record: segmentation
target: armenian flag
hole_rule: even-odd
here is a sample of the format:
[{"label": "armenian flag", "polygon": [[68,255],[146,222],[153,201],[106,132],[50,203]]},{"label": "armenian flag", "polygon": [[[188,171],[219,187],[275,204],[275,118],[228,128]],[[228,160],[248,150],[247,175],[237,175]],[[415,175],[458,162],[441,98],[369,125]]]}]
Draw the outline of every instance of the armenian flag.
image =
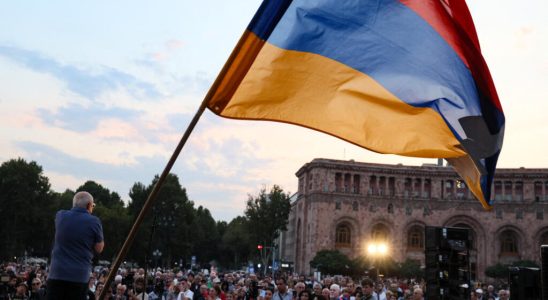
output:
[{"label": "armenian flag", "polygon": [[495,87],[482,54],[472,18],[464,0],[265,0],[260,7],[210,91],[206,104],[211,111],[223,117],[238,119],[279,121],[306,127],[332,135],[375,152],[427,158],[446,158],[465,181],[468,187],[486,209],[491,208],[491,187],[498,157],[503,143],[505,118]]}]

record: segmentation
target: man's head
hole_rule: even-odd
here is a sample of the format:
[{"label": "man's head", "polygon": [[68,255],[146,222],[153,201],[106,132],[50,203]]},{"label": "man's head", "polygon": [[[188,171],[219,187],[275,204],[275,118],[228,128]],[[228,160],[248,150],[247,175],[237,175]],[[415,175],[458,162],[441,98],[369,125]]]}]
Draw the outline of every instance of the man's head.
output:
[{"label": "man's head", "polygon": [[21,281],[21,282],[17,284],[16,293],[19,295],[23,295],[27,294],[28,288],[28,287],[25,281]]},{"label": "man's head", "polygon": [[32,290],[36,292],[36,291],[40,289],[41,285],[42,284],[40,279],[38,278],[34,278],[32,281]]},{"label": "man's head", "polygon": [[374,284],[372,280],[368,279],[364,279],[362,282],[362,288],[363,294],[368,296],[373,294],[373,290]]},{"label": "man's head", "polygon": [[500,300],[506,300],[510,299],[510,292],[507,290],[501,289],[498,294]]},{"label": "man's head", "polygon": [[378,282],[377,281],[376,286],[375,288],[377,293],[379,293],[383,291],[384,287],[383,283],[382,282]]},{"label": "man's head", "polygon": [[287,284],[285,278],[278,278],[277,280],[276,278],[276,283],[277,289],[279,293],[284,294],[287,292]]},{"label": "man's head", "polygon": [[86,209],[87,210],[88,210],[91,214],[95,205],[92,195],[87,192],[83,191],[76,193],[73,198],[73,207],[77,207]]},{"label": "man's head", "polygon": [[313,290],[315,295],[321,295],[322,288],[321,284],[316,282],[313,286]]},{"label": "man's head", "polygon": [[116,294],[119,295],[123,295],[125,292],[127,288],[127,286],[122,284],[118,284],[116,290]]},{"label": "man's head", "polygon": [[297,282],[299,283],[295,284],[294,288],[297,293],[297,295],[300,295],[301,292],[305,290],[306,286],[305,286],[304,282]]},{"label": "man's head", "polygon": [[423,290],[420,288],[415,288],[413,292],[413,298],[414,300],[418,300],[423,299]]},{"label": "man's head", "polygon": [[330,298],[333,299],[337,299],[340,295],[340,286],[336,284],[332,284],[330,287]]}]

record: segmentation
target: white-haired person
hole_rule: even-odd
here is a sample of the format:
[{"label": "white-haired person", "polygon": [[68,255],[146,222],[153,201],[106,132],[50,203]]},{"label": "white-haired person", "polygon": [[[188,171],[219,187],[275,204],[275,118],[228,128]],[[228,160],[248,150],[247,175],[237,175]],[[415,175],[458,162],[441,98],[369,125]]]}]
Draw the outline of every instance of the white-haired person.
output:
[{"label": "white-haired person", "polygon": [[88,282],[92,266],[92,259],[94,255],[102,252],[104,247],[103,231],[101,221],[97,217],[92,215],[95,205],[92,195],[84,191],[75,194],[73,198],[73,206],[71,210],[61,210],[57,212],[55,219],[55,236],[51,262],[47,283],[47,299],[52,300],[61,300],[65,299],[76,300],[87,299]]}]

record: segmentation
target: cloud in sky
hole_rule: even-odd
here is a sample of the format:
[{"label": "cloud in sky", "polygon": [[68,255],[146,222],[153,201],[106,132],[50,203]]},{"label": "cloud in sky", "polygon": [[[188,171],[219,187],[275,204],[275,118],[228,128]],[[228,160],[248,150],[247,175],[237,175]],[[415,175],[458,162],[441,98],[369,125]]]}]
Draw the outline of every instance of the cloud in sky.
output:
[{"label": "cloud in sky", "polygon": [[[76,187],[91,178],[118,192],[126,201],[128,188],[137,181],[149,184],[155,174],[160,173],[207,91],[260,3],[260,0],[243,0],[234,2],[202,1],[169,1],[161,5],[139,2],[99,2],[85,7],[67,2],[48,3],[33,11],[16,1],[6,4],[8,9],[0,12],[0,25],[11,30],[0,31],[0,158],[5,160],[20,156],[40,163],[57,191]],[[279,184],[287,191],[296,192],[297,178],[293,175],[302,165],[317,157],[384,163],[401,163],[415,165],[436,161],[376,154],[312,130],[278,123],[226,120],[206,110],[173,169],[193,201],[210,209],[215,218],[228,220],[242,213],[248,194],[255,194],[263,187]],[[548,91],[544,86],[548,79],[548,25],[544,13],[548,8],[547,0],[533,0],[526,2],[486,0],[468,2],[476,24],[483,52],[492,74],[507,117],[505,144],[499,162],[500,167],[548,167],[545,151],[548,132],[546,118]],[[123,9],[128,13],[122,22],[118,12]]]},{"label": "cloud in sky", "polygon": [[137,99],[145,98],[156,98],[162,94],[152,84],[140,80],[130,74],[106,66],[95,67],[95,71],[61,63],[38,52],[15,47],[14,46],[0,45],[0,55],[12,60],[32,70],[49,74],[66,83],[69,90],[84,97],[92,100],[107,91],[123,88],[127,89],[129,93]]}]

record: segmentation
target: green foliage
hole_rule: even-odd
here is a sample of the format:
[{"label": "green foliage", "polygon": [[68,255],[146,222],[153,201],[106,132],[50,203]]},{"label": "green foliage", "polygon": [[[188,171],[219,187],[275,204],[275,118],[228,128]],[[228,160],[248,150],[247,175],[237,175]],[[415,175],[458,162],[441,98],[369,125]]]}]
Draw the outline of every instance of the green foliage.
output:
[{"label": "green foliage", "polygon": [[262,244],[266,246],[271,246],[275,240],[279,235],[281,231],[287,230],[288,218],[290,210],[290,205],[289,194],[284,192],[281,187],[274,185],[268,194],[264,188],[260,192],[257,197],[249,196],[245,212],[248,223],[251,237],[252,237],[254,244]]},{"label": "green foliage", "polygon": [[424,271],[421,269],[420,264],[418,261],[410,259],[406,259],[403,263],[399,264],[397,272],[400,277],[411,278],[420,278],[424,276]]},{"label": "green foliage", "polygon": [[[163,255],[156,263],[163,265],[173,265],[181,260],[188,264],[192,255],[197,256],[198,263],[206,264],[215,259],[223,266],[238,268],[246,264],[250,258],[257,258],[256,244],[260,243],[271,248],[281,231],[286,230],[290,208],[289,195],[278,186],[274,186],[268,192],[263,188],[256,197],[249,197],[244,216],[238,216],[230,222],[215,221],[207,208],[200,206],[196,209],[193,202],[189,200],[186,191],[181,185],[177,176],[169,173],[152,207],[144,218],[133,243],[126,256],[126,260],[138,262],[142,267],[146,262],[153,263],[152,250],[159,249]],[[35,162],[27,162],[22,159],[13,159],[0,164],[0,219],[2,223],[0,234],[3,238],[0,248],[0,259],[8,259],[25,254],[46,257],[50,255],[54,233],[54,218],[56,211],[63,209],[68,210],[72,208],[72,199],[75,193],[84,190],[92,194],[97,205],[94,212],[102,221],[105,240],[105,248],[100,258],[113,261],[118,253],[130,230],[159,177],[155,177],[148,185],[138,182],[133,185],[129,192],[130,200],[126,206],[119,195],[93,180],[88,180],[75,190],[68,189],[61,193],[52,191],[47,177],[43,175],[42,167]]]},{"label": "green foliage", "polygon": [[[22,255],[26,251],[28,253],[47,254],[51,248],[51,242],[53,238],[53,217],[56,206],[55,194],[51,192],[48,178],[43,175],[41,166],[34,162],[29,163],[20,158],[4,162],[0,167],[0,219],[3,223],[0,227],[0,235],[2,239],[0,246],[0,258],[5,258]],[[45,234],[38,234],[41,230]]]},{"label": "green foliage", "polygon": [[351,267],[353,263],[348,257],[337,250],[322,250],[318,252],[310,262],[310,266],[319,270],[322,274],[341,275],[348,275],[355,270]]},{"label": "green foliage", "polygon": [[505,265],[498,263],[496,265],[490,266],[485,269],[485,275],[488,277],[500,279],[507,278],[508,276],[508,265]]},{"label": "green foliage", "polygon": [[485,275],[492,278],[500,279],[504,279],[508,278],[508,269],[511,267],[526,267],[539,268],[539,266],[536,262],[529,260],[519,260],[521,261],[516,261],[509,265],[508,264],[504,264],[498,263],[495,265],[490,266],[485,269]]},{"label": "green foliage", "polygon": [[529,260],[522,260],[512,263],[513,268],[514,267],[525,267],[540,268],[540,267],[536,262]]}]

